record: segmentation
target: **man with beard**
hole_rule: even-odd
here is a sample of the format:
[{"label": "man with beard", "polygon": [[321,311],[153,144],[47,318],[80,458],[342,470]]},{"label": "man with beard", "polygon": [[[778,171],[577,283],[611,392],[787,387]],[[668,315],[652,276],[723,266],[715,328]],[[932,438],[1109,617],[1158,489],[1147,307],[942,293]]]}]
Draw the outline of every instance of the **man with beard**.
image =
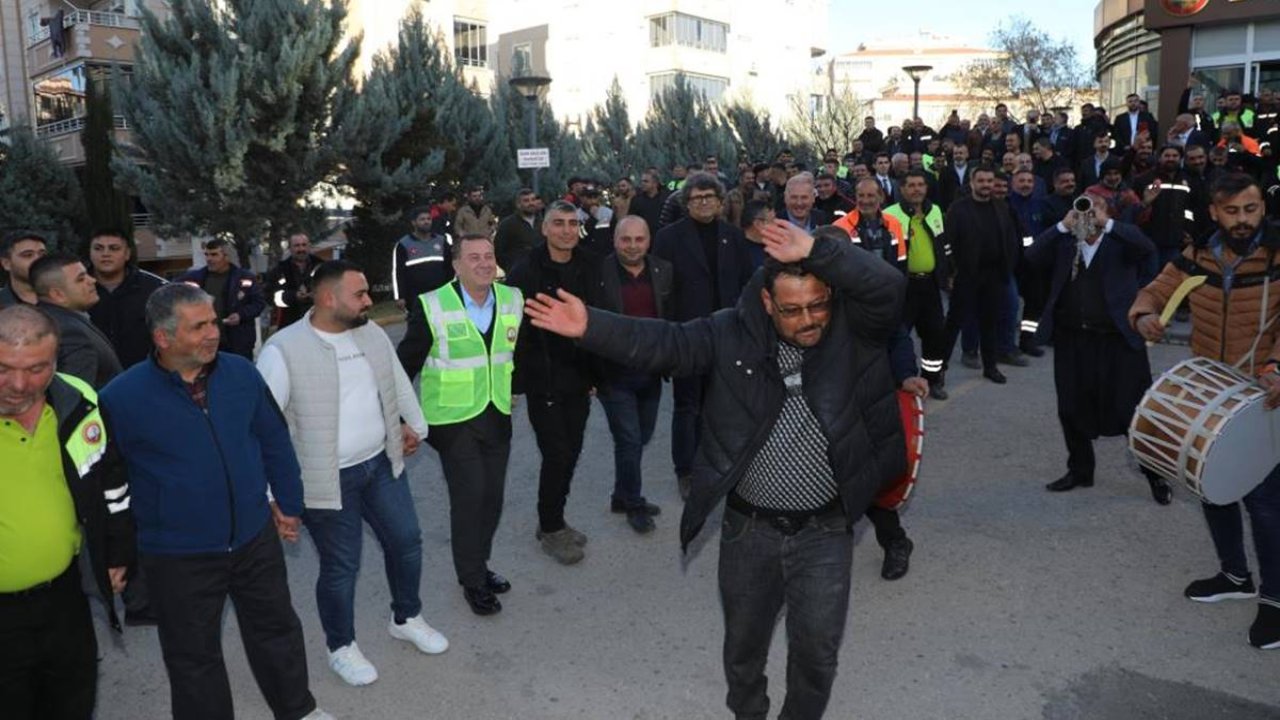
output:
[{"label": "man with beard", "polygon": [[1189,230],[1193,241],[1199,242],[1207,238],[1216,228],[1216,224],[1212,219],[1209,209],[1210,201],[1209,189],[1216,175],[1209,162],[1209,149],[1199,145],[1192,145],[1185,149],[1184,173],[1191,190],[1190,204],[1195,219]]},{"label": "man with beard", "polygon": [[257,339],[255,325],[257,318],[266,307],[261,287],[254,273],[233,264],[230,257],[235,248],[227,239],[216,238],[204,244],[205,267],[192,269],[177,278],[175,282],[189,283],[201,288],[212,297],[222,330],[220,334],[221,349],[251,360]]},{"label": "man with beard", "polygon": [[1183,149],[1175,145],[1166,145],[1160,149],[1158,167],[1134,180],[1134,188],[1142,199],[1143,208],[1138,214],[1137,225],[1155,244],[1157,251],[1157,259],[1159,268],[1179,255],[1183,247],[1191,242],[1190,230],[1196,221],[1192,204],[1192,188],[1182,169]]},{"label": "man with beard", "polygon": [[832,220],[836,220],[843,216],[853,209],[854,205],[850,200],[842,195],[839,191],[836,177],[828,173],[823,173],[817,177],[816,183],[817,199],[815,203],[815,209],[823,213]]},{"label": "man with beard", "polygon": [[[1044,303],[1045,281],[1042,274],[1020,262],[1016,269],[1014,282],[1006,302],[1000,337],[1003,361],[1020,366],[1018,352],[1034,358],[1045,354],[1035,339]],[[1007,201],[1016,221],[1024,252],[1046,226],[1047,205],[1046,196],[1036,192],[1036,184],[1040,179],[1028,170],[1019,170],[1012,177]],[[1019,296],[1022,300],[1021,317],[1019,322]]]},{"label": "man with beard", "polygon": [[[666,194],[660,182],[657,168],[649,167],[641,174],[639,191],[633,198],[630,205],[630,213],[644,218],[649,227],[651,236],[656,235],[660,227],[660,219],[663,206],[666,199]],[[508,272],[513,266],[502,265]]]},{"label": "man with beard", "polygon": [[[1207,276],[1210,280],[1190,296],[1192,330],[1191,349],[1195,355],[1229,363],[1241,362],[1267,391],[1266,407],[1273,410],[1280,402],[1280,326],[1265,321],[1280,314],[1280,292],[1276,292],[1276,259],[1280,241],[1275,228],[1265,223],[1263,197],[1255,178],[1235,172],[1214,180],[1211,213],[1220,228],[1204,243],[1188,247],[1140,292],[1128,314],[1130,325],[1149,341],[1159,341],[1165,332],[1158,315],[1181,282],[1193,274]],[[1261,584],[1256,586],[1247,567],[1240,503],[1221,505],[1201,504],[1220,564],[1219,574],[1190,583],[1184,594],[1191,600],[1204,603],[1259,597],[1258,611],[1247,640],[1258,649],[1280,649],[1280,465],[1241,500],[1250,516]],[[1265,326],[1259,338],[1260,318]]]},{"label": "man with beard", "polygon": [[0,265],[8,276],[8,285],[0,289],[0,309],[17,304],[35,305],[38,301],[35,291],[30,282],[28,271],[32,264],[47,253],[47,242],[42,236],[32,233],[19,231],[6,235],[0,243]]},{"label": "man with beard", "polygon": [[424,206],[411,210],[409,218],[413,230],[397,242],[393,253],[392,296],[401,310],[406,310],[416,297],[449,281],[453,277],[450,252],[453,240],[451,234],[444,232],[445,226],[437,217],[447,217],[446,213],[435,208]]},{"label": "man with beard", "polygon": [[457,209],[454,223],[458,234],[486,234],[491,236],[497,223],[496,217],[492,209],[485,201],[485,190],[483,186],[475,186],[468,190],[465,197],[466,203]]},{"label": "man with beard", "polygon": [[864,117],[864,129],[860,134],[857,139],[861,144],[864,151],[868,153],[880,153],[885,143],[885,139],[883,133],[875,126],[875,118],[871,116]]},{"label": "man with beard", "polygon": [[[741,291],[755,270],[742,231],[719,220],[719,210],[724,194],[723,186],[710,175],[696,174],[690,178],[683,191],[683,201],[688,211],[688,217],[660,231],[654,243],[653,254],[671,263],[675,277],[671,308],[673,320],[684,321],[707,317],[715,311],[736,306]],[[671,453],[681,497],[687,497],[700,435],[701,406],[706,379],[699,376],[675,376],[673,380],[673,408],[671,434]]]},{"label": "man with beard", "polygon": [[[544,241],[540,231],[540,224],[538,216],[539,197],[530,188],[523,188],[518,191],[516,201],[516,211],[502,220],[497,226],[494,236],[495,253],[499,267],[504,273],[508,273],[525,258],[534,247]],[[655,179],[652,186],[658,186]]]},{"label": "man with beard", "polygon": [[[1151,382],[1150,366],[1144,341],[1127,323],[1127,312],[1140,287],[1155,275],[1155,247],[1136,227],[1108,219],[1103,199],[1086,194],[1094,203],[1092,211],[1082,213],[1073,208],[1064,221],[1040,234],[1024,256],[1030,265],[1052,277],[1037,338],[1054,342],[1054,375],[1059,419],[1068,452],[1067,474],[1046,486],[1050,492],[1061,492],[1094,485],[1095,457],[1091,441],[1097,437],[1125,435],[1135,409]],[[1172,492],[1167,482],[1144,468],[1155,501],[1163,505],[1170,504]]]},{"label": "man with beard", "polygon": [[1132,93],[1126,97],[1126,112],[1120,113],[1115,117],[1112,126],[1112,134],[1115,139],[1115,151],[1122,154],[1129,149],[1140,133],[1146,132],[1151,137],[1159,137],[1159,124],[1151,113],[1141,109],[1141,97]]},{"label": "man with beard", "polygon": [[383,550],[391,602],[388,632],[394,638],[411,643],[422,653],[439,654],[449,647],[446,638],[423,621],[419,593],[422,565],[421,533],[405,471],[405,457],[413,454],[428,430],[409,381],[385,332],[367,317],[372,302],[364,273],[356,266],[341,260],[322,263],[311,278],[315,304],[302,320],[271,336],[256,364],[285,417],[301,465],[304,508],[302,518],[316,546],[321,564],[316,586],[317,607],[326,639],[330,668],[351,686],[367,685],[377,680],[377,671],[357,646],[354,622],[354,600],[365,522],[372,528]]},{"label": "man with beard", "polygon": [[1052,193],[1046,198],[1044,220],[1046,227],[1050,227],[1062,221],[1072,209],[1072,205],[1076,195],[1076,180],[1075,173],[1069,168],[1064,167],[1058,169],[1053,178]]},{"label": "man with beard", "polygon": [[280,312],[278,327],[283,328],[297,321],[305,314],[312,304],[311,275],[324,260],[311,253],[311,242],[307,233],[299,231],[288,235],[289,256],[281,260],[264,278],[264,288],[270,293],[273,305]]},{"label": "man with beard", "polygon": [[1108,216],[1118,221],[1133,224],[1142,208],[1142,202],[1138,195],[1124,182],[1121,163],[1114,159],[1110,159],[1103,164],[1100,182],[1086,188],[1086,192],[1098,196],[1105,200],[1108,206]]},{"label": "man with beard", "polygon": [[1111,152],[1111,137],[1109,131],[1103,130],[1095,133],[1092,139],[1093,152],[1080,163],[1076,175],[1078,185],[1086,188],[1095,184],[1102,178],[1103,164],[1112,159],[1120,160],[1118,156]]},{"label": "man with beard", "polygon": [[681,522],[681,543],[686,550],[712,512],[725,500],[719,562],[719,583],[725,621],[724,661],[730,710],[739,718],[765,718],[770,712],[765,666],[776,620],[785,607],[788,643],[788,669],[781,717],[817,719],[827,708],[848,612],[853,526],[884,484],[905,470],[904,442],[887,345],[899,328],[904,278],[894,268],[851,244],[826,237],[816,238],[781,220],[766,233],[767,267],[753,278],[738,306],[697,322],[675,323],[623,317],[588,307],[570,294],[540,295],[525,305],[534,325],[578,340],[585,349],[645,371],[708,376],[704,443],[700,446],[694,486]]},{"label": "man with beard", "polygon": [[967,145],[959,144],[953,147],[951,155],[951,162],[939,171],[938,190],[939,204],[944,212],[956,198],[967,192],[969,177],[973,167],[969,162],[970,151]]}]

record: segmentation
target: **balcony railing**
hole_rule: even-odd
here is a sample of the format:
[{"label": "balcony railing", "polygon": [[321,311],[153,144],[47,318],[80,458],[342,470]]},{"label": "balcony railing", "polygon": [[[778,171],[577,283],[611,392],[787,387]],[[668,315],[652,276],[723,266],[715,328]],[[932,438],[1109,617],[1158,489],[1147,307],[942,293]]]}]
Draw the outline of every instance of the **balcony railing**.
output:
[{"label": "balcony railing", "polygon": [[[83,130],[85,123],[85,117],[77,117],[69,119],[41,125],[36,128],[36,136],[42,138],[51,138]],[[115,115],[113,119],[113,128],[119,130],[128,130],[130,127],[126,118],[121,115]]]},{"label": "balcony railing", "polygon": [[[76,25],[83,24],[122,28],[137,29],[141,27],[138,18],[121,13],[78,10],[77,11],[67,12],[64,16],[64,28],[70,28]],[[49,38],[51,34],[49,27],[45,26],[41,28],[28,39],[28,46],[31,47]]]},{"label": "balcony railing", "polygon": [[134,228],[147,228],[151,227],[151,213],[133,213],[131,217]]}]

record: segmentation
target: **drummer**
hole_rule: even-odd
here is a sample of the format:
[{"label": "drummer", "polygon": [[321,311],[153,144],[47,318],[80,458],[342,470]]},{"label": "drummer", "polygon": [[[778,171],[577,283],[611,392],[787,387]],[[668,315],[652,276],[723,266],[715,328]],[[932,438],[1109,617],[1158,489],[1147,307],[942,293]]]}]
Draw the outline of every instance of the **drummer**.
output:
[{"label": "drummer", "polygon": [[[1264,221],[1265,201],[1257,180],[1241,173],[1217,177],[1211,188],[1211,214],[1219,229],[1205,241],[1187,248],[1141,291],[1129,312],[1129,323],[1149,341],[1158,341],[1165,331],[1157,315],[1183,280],[1193,274],[1208,275],[1208,281],[1190,296],[1192,328],[1191,349],[1195,355],[1233,364],[1244,359],[1244,369],[1257,375],[1268,393],[1267,408],[1274,409],[1280,402],[1280,341],[1280,326],[1272,321],[1280,312],[1280,232]],[[1253,582],[1245,552],[1240,504],[1202,506],[1222,570],[1217,575],[1190,583],[1184,594],[1193,601],[1208,602],[1259,597],[1258,612],[1248,634],[1249,643],[1260,649],[1280,649],[1280,466],[1275,467],[1242,501],[1250,516],[1259,569],[1260,587]]]},{"label": "drummer", "polygon": [[[1152,380],[1145,342],[1127,323],[1126,314],[1140,287],[1150,281],[1157,269],[1154,244],[1134,225],[1110,219],[1105,197],[1085,193],[1074,205],[1092,207],[1086,211],[1074,209],[1058,224],[1042,233],[1025,253],[1026,261],[1052,278],[1036,338],[1041,342],[1052,339],[1054,350],[1054,375],[1059,419],[1068,453],[1066,474],[1046,486],[1050,492],[1062,492],[1094,485],[1095,458],[1091,440],[1100,437],[1125,435],[1135,409]],[[1156,503],[1169,505],[1172,494],[1168,481],[1143,468]]]}]

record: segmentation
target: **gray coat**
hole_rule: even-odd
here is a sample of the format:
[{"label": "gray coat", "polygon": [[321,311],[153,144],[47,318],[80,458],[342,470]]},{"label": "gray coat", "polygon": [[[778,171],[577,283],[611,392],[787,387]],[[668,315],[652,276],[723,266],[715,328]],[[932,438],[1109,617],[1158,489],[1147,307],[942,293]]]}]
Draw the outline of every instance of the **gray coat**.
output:
[{"label": "gray coat", "polygon": [[58,371],[80,378],[96,389],[100,389],[123,370],[122,366],[109,340],[91,321],[87,313],[78,312],[42,301],[37,306],[55,320],[59,328],[59,343],[57,361]]}]

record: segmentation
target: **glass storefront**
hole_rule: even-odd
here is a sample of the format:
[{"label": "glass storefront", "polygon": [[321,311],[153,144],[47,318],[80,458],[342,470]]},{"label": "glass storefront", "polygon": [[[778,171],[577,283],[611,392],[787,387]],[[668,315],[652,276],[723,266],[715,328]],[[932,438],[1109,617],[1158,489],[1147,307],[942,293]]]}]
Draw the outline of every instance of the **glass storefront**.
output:
[{"label": "glass storefront", "polygon": [[1206,107],[1212,108],[1217,98],[1226,91],[1233,90],[1256,94],[1265,88],[1280,90],[1280,21],[1261,22],[1196,28],[1193,35],[1191,64],[1193,77],[1197,78],[1206,98]]}]

